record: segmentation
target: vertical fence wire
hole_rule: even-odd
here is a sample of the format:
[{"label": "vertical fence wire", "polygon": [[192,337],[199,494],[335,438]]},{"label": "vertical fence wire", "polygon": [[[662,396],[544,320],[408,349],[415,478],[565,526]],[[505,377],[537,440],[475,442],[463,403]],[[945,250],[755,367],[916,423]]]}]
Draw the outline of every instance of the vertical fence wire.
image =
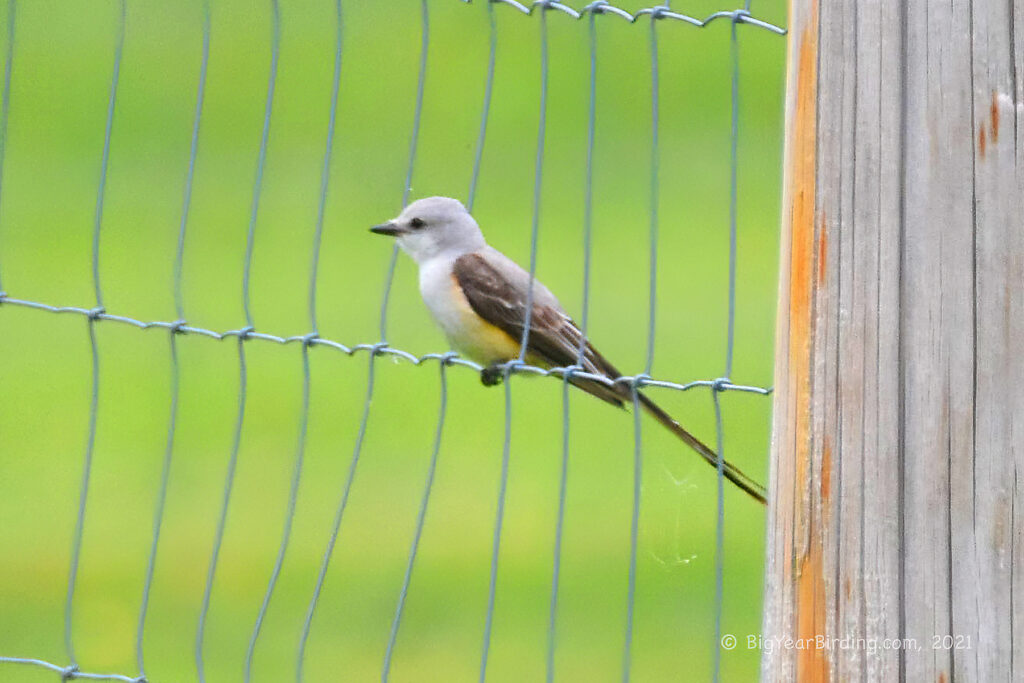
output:
[{"label": "vertical fence wire", "polygon": [[[739,110],[739,50],[737,32],[740,14],[734,13],[731,21],[730,46],[731,75],[730,114],[729,242],[727,319],[727,336],[724,380],[731,378],[735,336],[735,313],[737,254],[738,144]],[[715,555],[715,617],[713,642],[713,680],[718,683],[721,673],[721,642],[724,589],[724,429],[719,394],[722,382],[714,382],[711,393],[716,420],[717,492]]]},{"label": "vertical fence wire", "polygon": [[87,322],[92,364],[92,376],[87,438],[80,490],[77,518],[73,536],[70,567],[65,604],[65,649],[71,666],[77,668],[77,660],[73,643],[73,612],[74,600],[84,527],[85,513],[90,480],[97,421],[99,385],[99,359],[95,331],[95,318],[89,318]]},{"label": "vertical fence wire", "polygon": [[169,333],[169,343],[171,374],[170,397],[170,411],[165,448],[154,514],[151,545],[147,561],[141,604],[138,617],[136,639],[136,660],[140,678],[145,678],[144,653],[144,638],[145,626],[155,569],[161,529],[163,520],[173,452],[178,410],[180,375],[176,340],[177,332],[172,329]]},{"label": "vertical fence wire", "polygon": [[274,564],[251,634],[245,660],[244,679],[247,683],[251,680],[252,665],[256,647],[267,611],[281,573],[292,531],[298,497],[298,492],[303,468],[309,413],[311,376],[309,362],[309,339],[302,342],[302,366],[303,378],[298,440],[290,484],[282,534]]},{"label": "vertical fence wire", "polygon": [[[649,39],[651,64],[651,131],[649,197],[649,238],[650,242],[649,281],[648,340],[645,367],[645,375],[649,376],[652,371],[655,351],[657,287],[657,253],[659,218],[660,160],[659,121],[660,110],[659,95],[660,86],[657,29],[660,12],[657,8],[651,12]],[[640,376],[635,379],[631,388],[634,418],[634,474],[630,532],[630,547],[627,586],[626,625],[622,669],[622,681],[628,681],[631,675],[632,645],[634,626],[639,524],[642,488],[642,423],[640,419],[641,407],[639,401]]]},{"label": "vertical fence wire", "polygon": [[[336,0],[335,5],[335,29],[334,74],[331,84],[331,106],[328,118],[327,137],[324,150],[324,165],[321,176],[321,191],[316,211],[316,226],[313,236],[312,264],[309,270],[309,326],[312,331],[307,337],[309,341],[316,338],[319,330],[316,321],[316,286],[319,269],[319,256],[324,230],[324,215],[327,208],[327,192],[331,177],[331,159],[334,148],[334,134],[338,113],[338,92],[341,86],[342,17],[341,0]],[[303,624],[296,657],[295,676],[297,681],[302,681],[302,667],[306,644],[312,619],[312,606]],[[316,596],[323,585],[323,572],[317,580]],[[308,351],[308,343],[304,343],[302,347]],[[308,396],[305,404],[308,411]]]},{"label": "vertical fence wire", "polygon": [[590,11],[588,23],[589,51],[589,77],[587,119],[587,133],[584,186],[583,243],[583,285],[580,327],[581,335],[578,349],[577,364],[582,366],[588,338],[590,310],[590,287],[592,244],[593,198],[593,163],[596,134],[596,93],[597,71],[597,44],[596,21],[597,11]]},{"label": "vertical fence wire", "polygon": [[[589,12],[588,25],[589,51],[589,80],[587,122],[587,144],[584,183],[583,254],[583,285],[581,319],[581,335],[576,365],[582,366],[587,342],[589,310],[592,230],[592,214],[593,156],[595,140],[596,111],[597,45],[595,18],[600,13],[596,9]],[[563,411],[563,434],[553,558],[552,579],[549,605],[546,680],[550,683],[554,681],[558,602],[561,573],[562,544],[566,506],[570,443],[570,420],[569,389],[572,372],[567,372],[563,377],[562,397]]]},{"label": "vertical fence wire", "polygon": [[546,662],[546,681],[550,683],[554,681],[556,641],[556,632],[563,533],[566,503],[570,442],[570,423],[569,392],[571,373],[565,373],[562,384],[562,419],[563,423],[562,436],[562,447],[558,495],[558,503],[554,544],[552,577],[549,604]]},{"label": "vertical fence wire", "polygon": [[[182,273],[185,235],[191,202],[191,198],[198,144],[198,137],[205,95],[206,77],[208,69],[211,27],[211,18],[209,0],[203,0],[202,49],[188,170],[187,174],[174,276],[175,280],[175,301],[178,318],[184,320],[184,313],[182,283]],[[206,615],[208,610],[216,561],[223,534],[223,526],[224,518],[223,513],[218,522],[213,558],[208,569],[208,579],[204,591],[196,637],[194,654],[198,677],[201,683],[205,680],[205,673],[203,668],[202,649]],[[228,469],[231,475],[225,487],[226,491],[223,512],[226,512],[226,504],[230,494],[237,448],[234,448]],[[244,361],[243,350],[239,348],[239,357],[242,368],[240,380],[240,388],[245,382]]]},{"label": "vertical fence wire", "polygon": [[[529,271],[529,287],[527,292],[525,320],[518,361],[523,364],[527,352],[533,305],[533,290],[535,279],[545,134],[548,80],[548,47],[546,21],[546,5],[540,4],[540,34],[541,72],[537,146],[535,161],[535,173]],[[508,363],[504,371],[505,397],[505,432],[493,539],[490,575],[479,677],[481,683],[485,680],[492,632],[496,598],[498,570],[509,466],[511,441],[511,431],[512,397],[510,384],[512,365]]]},{"label": "vertical fence wire", "polygon": [[[245,341],[253,331],[254,325],[250,302],[250,288],[256,221],[260,201],[276,82],[280,42],[280,13],[278,0],[271,0],[272,19],[270,64],[263,124],[258,155],[247,235],[242,287],[243,308],[247,326],[238,331],[239,385],[238,404],[233,441],[226,473],[221,507],[200,615],[196,639],[195,655],[198,676],[201,682],[205,680],[203,653],[205,630],[220,551],[222,546],[229,506],[236,472],[247,399],[247,369],[244,347]],[[251,637],[245,663],[245,680],[249,681],[253,649],[265,607],[262,607]]]},{"label": "vertical fence wire", "polygon": [[[169,346],[171,373],[170,412],[164,457],[154,516],[152,539],[145,577],[142,599],[138,619],[136,641],[136,656],[140,679],[145,678],[144,653],[144,632],[163,519],[175,438],[180,390],[180,369],[177,350],[177,328],[173,327],[169,329]],[[173,293],[178,320],[176,325],[184,324],[184,309],[182,285],[183,262],[186,230],[190,206],[198,144],[198,136],[204,96],[209,50],[209,4],[207,0],[202,8],[204,13],[202,47],[195,111],[192,129],[188,167],[186,177],[183,204],[173,270]]]},{"label": "vertical fence wire", "polygon": [[645,374],[652,374],[655,346],[657,291],[657,252],[659,225],[660,179],[660,166],[659,121],[660,111],[659,92],[660,88],[657,28],[659,13],[655,11],[651,13],[650,33],[651,79],[651,132],[649,198],[650,203],[649,214],[649,299],[648,322],[648,339],[645,368]]},{"label": "vertical fence wire", "polygon": [[385,652],[381,678],[383,683],[388,681],[394,649],[412,576],[414,566],[424,525],[438,460],[447,408],[447,361],[443,359],[439,361],[440,371],[440,386],[439,411],[433,444],[413,537]]},{"label": "vertical fence wire", "polygon": [[493,3],[489,0],[485,4],[487,8],[489,25],[489,54],[481,116],[475,152],[470,185],[466,205],[468,210],[472,212],[476,196],[486,134],[493,89],[497,39],[496,22],[493,9]]},{"label": "vertical fence wire", "polygon": [[[403,209],[409,203],[409,199],[418,145],[426,77],[426,70],[429,47],[429,14],[427,0],[421,0],[421,46],[416,97],[409,151],[409,158],[402,196],[401,205]],[[387,268],[380,312],[379,329],[381,344],[387,339],[387,316],[399,249],[397,242],[393,247]]]},{"label": "vertical fence wire", "polygon": [[238,357],[239,374],[237,407],[231,448],[224,479],[222,498],[200,611],[195,642],[195,662],[199,683],[205,683],[204,651],[205,631],[220,552],[225,532],[227,517],[237,466],[247,400],[247,368],[244,345],[245,340],[244,333],[238,335],[236,348]]},{"label": "vertical fence wire", "polygon": [[[408,204],[412,186],[412,182],[415,165],[415,159],[418,148],[420,128],[421,124],[429,47],[429,13],[427,0],[421,0],[421,46],[417,84],[416,103],[410,139],[409,156],[401,203],[403,208]],[[382,339],[386,338],[382,334]]]},{"label": "vertical fence wire", "polygon": [[[271,0],[272,16],[271,56],[264,116],[252,200],[246,247],[246,264],[243,273],[243,304],[248,328],[254,326],[250,296],[251,272],[255,231],[260,202],[272,114],[279,58],[281,26],[279,0]],[[300,422],[300,432],[281,541],[266,591],[250,636],[244,666],[244,680],[249,683],[255,647],[276,581],[279,574],[289,539],[302,463],[304,448],[309,389],[308,344],[303,343],[303,404]]]},{"label": "vertical fence wire", "polygon": [[729,204],[729,257],[728,261],[727,334],[725,365],[725,377],[731,377],[732,373],[735,333],[736,283],[737,267],[737,221],[738,199],[738,147],[739,91],[739,60],[737,30],[738,21],[734,19],[731,24],[730,47],[731,77],[730,110],[730,153]]},{"label": "vertical fence wire", "polygon": [[[12,76],[15,36],[15,23],[17,0],[9,0],[7,22],[7,39],[2,97],[0,101],[2,108],[0,112],[0,199],[2,197],[4,162],[6,157],[7,133],[10,105],[10,89]],[[2,268],[0,268],[0,292],[3,292],[2,277]]]},{"label": "vertical fence wire", "polygon": [[313,249],[309,293],[309,311],[311,332],[315,334],[319,332],[316,309],[316,299],[320,251],[328,190],[338,105],[342,59],[342,7],[341,0],[335,0],[335,15],[336,16],[334,66],[328,124],[323,161]]},{"label": "vertical fence wire", "polygon": [[510,457],[511,439],[512,397],[511,393],[510,368],[504,371],[505,406],[504,419],[504,435],[494,531],[493,536],[487,607],[485,618],[481,659],[478,679],[481,683],[485,682],[494,616],[501,535],[506,497]]},{"label": "vertical fence wire", "polygon": [[307,643],[316,609],[321,595],[332,555],[338,539],[343,518],[351,490],[367,429],[369,413],[375,386],[375,355],[371,352],[368,356],[368,374],[366,396],[352,455],[339,502],[336,510],[331,534],[322,559],[314,589],[304,620],[298,648],[296,671],[297,681],[302,682],[304,673],[304,662]]},{"label": "vertical fence wire", "polygon": [[272,28],[270,61],[265,109],[250,210],[250,218],[248,226],[243,277],[243,305],[247,327],[255,327],[251,310],[251,268],[253,257],[255,231],[262,190],[277,76],[280,47],[281,26],[279,0],[271,0],[272,16]]},{"label": "vertical fence wire", "polygon": [[105,189],[107,181],[112,131],[124,42],[126,18],[126,0],[121,0],[119,8],[119,16],[112,78],[110,88],[99,179],[94,218],[92,253],[92,272],[97,307],[102,308],[103,304],[99,268],[99,256],[100,236],[104,209]]},{"label": "vertical fence wire", "polygon": [[[440,359],[441,373],[441,392],[439,414],[433,447],[405,572],[385,652],[382,670],[382,683],[388,681],[396,642],[421,537],[436,470],[447,406],[447,356]],[[488,15],[489,35],[488,61],[480,120],[467,199],[467,209],[471,211],[475,201],[486,138],[495,69],[497,40],[496,22],[493,10],[493,2],[487,1],[486,6]]]},{"label": "vertical fence wire", "polygon": [[626,623],[622,667],[622,681],[630,681],[632,658],[632,646],[635,611],[635,598],[637,578],[637,562],[639,533],[640,503],[642,487],[642,434],[641,405],[639,401],[639,388],[635,381],[631,388],[631,393],[634,423],[633,492],[633,502],[630,520],[630,548],[627,587]]},{"label": "vertical fence wire", "polygon": [[523,333],[521,340],[521,346],[518,359],[520,363],[524,362],[527,354],[533,308],[534,288],[536,273],[537,252],[542,186],[542,176],[545,142],[547,111],[548,79],[548,49],[546,4],[540,4],[539,26],[540,36],[540,99],[534,180],[533,207],[532,215],[529,272],[529,286],[527,293]]},{"label": "vertical fence wire", "polygon": [[203,13],[201,56],[191,140],[188,167],[184,192],[183,204],[173,276],[174,282],[174,296],[176,313],[179,320],[184,320],[184,297],[182,289],[182,277],[186,230],[190,211],[201,118],[204,104],[210,47],[211,17],[209,0],[204,0],[202,9]]},{"label": "vertical fence wire", "polygon": [[724,597],[723,566],[724,538],[724,488],[723,459],[724,437],[722,413],[720,404],[719,391],[713,388],[711,392],[716,422],[716,451],[718,455],[717,466],[718,470],[716,491],[717,497],[717,506],[715,552],[715,597],[714,638],[712,642],[712,657],[713,665],[712,680],[716,683],[720,680],[721,660],[721,649],[722,610]]},{"label": "vertical fence wire", "polygon": [[[312,623],[325,581],[331,558],[339,536],[342,522],[353,483],[366,434],[375,383],[375,363],[378,349],[385,346],[390,295],[397,259],[398,249],[397,245],[392,248],[383,290],[379,324],[380,342],[369,351],[367,388],[361,417],[352,456],[335,515],[332,531],[323,557],[312,597],[308,606],[300,637],[296,668],[297,681],[302,681],[305,653]],[[401,203],[403,207],[408,203],[418,147],[424,97],[427,61],[429,46],[429,14],[426,0],[421,0],[421,46],[417,84],[417,90],[410,141],[408,161]]]},{"label": "vertical fence wire", "polygon": [[70,566],[65,604],[65,647],[71,667],[77,669],[77,661],[73,640],[73,614],[74,598],[79,567],[97,424],[100,371],[95,326],[98,314],[103,312],[102,295],[99,272],[99,247],[110,145],[125,34],[126,16],[126,0],[120,0],[119,13],[112,75],[104,135],[104,139],[93,229],[92,250],[92,269],[96,307],[89,312],[88,327],[92,364],[92,379],[88,429],[80,489],[77,519],[73,536]]},{"label": "vertical fence wire", "polygon": [[[316,297],[319,256],[328,188],[339,97],[343,42],[343,13],[341,0],[335,2],[335,39],[334,66],[328,123],[325,146],[316,229],[314,239],[312,264],[310,279],[309,308],[312,336],[317,336],[318,326],[316,316]],[[311,625],[314,607],[322,587],[327,565],[340,525],[340,511],[338,512],[338,521],[316,584],[315,594],[303,624],[296,655],[296,680],[302,681],[305,649]],[[354,473],[355,455],[350,469],[349,486]],[[358,444],[362,441],[361,435]]]}]

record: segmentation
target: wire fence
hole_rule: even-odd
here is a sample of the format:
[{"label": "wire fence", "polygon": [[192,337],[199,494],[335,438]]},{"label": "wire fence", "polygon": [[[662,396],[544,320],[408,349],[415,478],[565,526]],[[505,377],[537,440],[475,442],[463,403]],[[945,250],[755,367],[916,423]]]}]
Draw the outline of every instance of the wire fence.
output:
[{"label": "wire fence", "polygon": [[[252,261],[275,94],[281,35],[280,1],[271,0],[270,68],[246,242],[242,295],[246,323],[239,328],[217,331],[188,323],[182,293],[182,271],[210,55],[210,1],[203,0],[201,55],[183,202],[173,269],[173,291],[177,320],[141,320],[106,311],[100,277],[100,237],[126,24],[127,0],[120,0],[93,226],[91,259],[95,302],[92,306],[59,306],[14,296],[2,290],[3,266],[0,262],[0,308],[14,306],[82,317],[86,321],[92,364],[88,427],[64,609],[65,665],[30,657],[0,656],[0,664],[32,666],[50,670],[65,679],[147,682],[143,642],[177,430],[180,372],[176,339],[180,334],[235,341],[239,365],[236,419],[194,643],[195,668],[199,681],[205,681],[205,631],[230,504],[246,416],[247,385],[246,344],[253,341],[300,345],[302,357],[302,407],[282,536],[245,655],[244,678],[248,683],[263,621],[274,594],[289,543],[303,467],[310,403],[310,348],[323,346],[350,356],[365,353],[369,370],[363,408],[343,487],[298,642],[295,670],[296,681],[302,681],[306,647],[341,528],[367,431],[375,384],[375,360],[386,355],[419,366],[436,361],[440,376],[436,426],[414,531],[381,666],[381,680],[388,680],[429,504],[445,427],[448,400],[447,377],[451,366],[479,372],[485,368],[451,351],[416,355],[387,343],[389,303],[398,251],[397,245],[386,263],[379,318],[379,341],[350,345],[318,335],[317,290],[320,253],[335,136],[343,58],[344,14],[341,0],[335,2],[333,74],[308,288],[309,333],[287,336],[258,331],[250,304]],[[783,36],[785,29],[751,15],[750,0],[741,9],[717,11],[701,19],[672,10],[667,4],[631,13],[601,0],[576,9],[558,2],[539,0],[528,5],[511,0],[490,0],[486,4],[489,26],[489,52],[481,115],[466,206],[473,209],[485,146],[495,74],[498,28],[495,6],[506,5],[513,14],[536,15],[540,36],[540,105],[536,143],[529,271],[532,280],[536,270],[547,115],[549,62],[547,28],[549,9],[586,24],[589,40],[589,74],[584,206],[582,330],[586,338],[589,318],[596,93],[599,76],[597,17],[607,16],[634,24],[647,19],[649,28],[652,135],[649,156],[649,300],[645,370],[613,379],[583,371],[581,346],[577,365],[544,369],[525,362],[530,317],[525,325],[520,358],[504,364],[504,438],[493,535],[488,597],[482,635],[479,680],[487,677],[511,449],[513,400],[512,374],[551,375],[562,380],[562,438],[558,504],[548,615],[546,680],[554,680],[559,588],[570,444],[569,388],[572,377],[631,388],[634,407],[634,479],[622,662],[622,681],[630,679],[643,459],[639,390],[647,386],[678,390],[708,389],[714,405],[718,478],[715,566],[715,619],[713,639],[714,680],[719,680],[724,532],[724,437],[719,393],[729,391],[768,395],[771,388],[732,382],[736,297],[738,129],[740,107],[738,27],[749,26]],[[667,21],[701,29],[718,21],[731,23],[731,117],[727,341],[721,377],[683,382],[651,377],[655,346],[659,215],[659,25]],[[100,361],[95,328],[99,322],[119,323],[141,329],[162,329],[168,334],[170,381],[169,420],[135,641],[138,674],[98,673],[80,668],[72,625],[97,425]],[[400,205],[409,201],[419,141],[430,38],[430,13],[427,0],[421,0],[421,44],[414,114]],[[16,36],[17,0],[9,0],[7,18],[7,46],[0,118],[0,199]]]}]

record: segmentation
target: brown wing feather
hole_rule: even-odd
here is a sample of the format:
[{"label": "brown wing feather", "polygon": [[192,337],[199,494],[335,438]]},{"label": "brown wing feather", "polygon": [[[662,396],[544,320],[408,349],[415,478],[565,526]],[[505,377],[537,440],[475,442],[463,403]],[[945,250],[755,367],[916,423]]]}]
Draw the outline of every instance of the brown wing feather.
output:
[{"label": "brown wing feather", "polygon": [[[455,277],[474,311],[482,318],[517,339],[522,338],[526,317],[527,292],[510,282],[480,254],[467,254],[456,260],[453,270]],[[569,316],[559,307],[534,301],[528,343],[528,351],[552,367],[575,365],[579,359],[579,347],[584,338]],[[573,384],[606,401],[620,406],[628,394],[628,388],[619,385],[610,387],[602,383],[581,378],[572,378]],[[617,378],[621,374],[586,341],[584,345],[583,366],[587,372]]]},{"label": "brown wing feather", "polygon": [[[522,337],[526,314],[526,291],[512,283],[480,254],[468,254],[457,259],[454,265],[454,276],[474,311],[482,318],[518,340]],[[587,372],[616,379],[622,374],[585,340],[571,319],[557,304],[544,303],[545,298],[554,301],[552,296],[543,296],[535,289],[527,351],[553,367],[574,365],[578,362],[580,345],[584,345],[582,364]],[[638,391],[637,400],[644,409],[713,466],[717,467],[717,457],[714,451],[686,430],[648,397]],[[623,383],[610,386],[597,381],[574,377],[569,380],[576,386],[601,399],[618,406],[633,400],[631,388]],[[723,475],[758,501],[765,503],[765,489],[726,460],[723,464]]]}]

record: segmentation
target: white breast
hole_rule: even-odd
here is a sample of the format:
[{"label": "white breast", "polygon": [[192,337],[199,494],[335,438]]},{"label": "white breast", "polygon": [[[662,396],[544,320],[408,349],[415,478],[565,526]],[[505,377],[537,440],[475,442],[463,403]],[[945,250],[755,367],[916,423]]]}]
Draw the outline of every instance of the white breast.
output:
[{"label": "white breast", "polygon": [[486,365],[506,361],[517,357],[520,345],[503,331],[480,318],[473,310],[453,275],[454,258],[438,257],[420,265],[419,274],[419,284],[422,298],[454,349],[474,360]]},{"label": "white breast", "polygon": [[419,285],[422,298],[435,319],[445,333],[450,338],[458,333],[462,320],[462,302],[458,301],[453,290],[454,282],[452,272],[455,258],[437,258],[422,264],[419,270]]}]

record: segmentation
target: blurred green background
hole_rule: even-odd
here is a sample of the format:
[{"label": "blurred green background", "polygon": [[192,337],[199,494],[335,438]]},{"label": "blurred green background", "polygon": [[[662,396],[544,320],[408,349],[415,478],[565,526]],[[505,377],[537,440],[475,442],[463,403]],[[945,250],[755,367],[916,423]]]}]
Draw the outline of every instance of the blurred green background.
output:
[{"label": "blurred green background", "polygon": [[[117,2],[19,2],[0,222],[0,277],[10,297],[91,308],[92,225],[117,22]],[[64,665],[63,604],[87,428],[91,373],[86,319],[0,305],[0,655],[37,657]],[[730,104],[729,23],[701,30],[666,20],[658,25],[661,62],[661,233],[655,377],[684,381],[721,376],[725,362]],[[100,269],[107,311],[144,320],[174,320],[172,277],[200,56],[202,4],[130,0],[100,248]],[[346,2],[342,83],[318,287],[320,335],[349,344],[376,342],[378,309],[391,244],[365,230],[399,211],[413,114],[420,39],[419,2]],[[169,413],[169,333],[103,322],[96,325],[101,366],[98,429],[75,608],[74,639],[82,670],[135,674],[134,639]],[[439,369],[380,358],[366,442],[307,651],[307,681],[374,680],[378,674],[404,568],[437,417]],[[479,661],[503,430],[504,391],[484,388],[469,369],[451,368],[449,408],[435,486],[392,671],[393,681],[473,681]],[[207,94],[184,261],[185,310],[190,323],[217,330],[240,328],[242,267],[269,63],[270,4],[214,0]],[[599,17],[591,339],[626,373],[642,371],[646,347],[650,109],[649,21]],[[283,2],[280,69],[252,270],[252,305],[257,330],[283,335],[308,332],[307,291],[333,65],[334,5],[327,0]],[[155,682],[195,680],[192,647],[230,447],[239,385],[235,343],[180,336],[181,402],[166,510],[145,637],[146,673]],[[636,681],[706,680],[713,666],[715,473],[644,417],[644,476],[633,672]],[[556,673],[564,681],[612,681],[620,678],[632,491],[633,419],[574,391]],[[240,680],[246,646],[280,541],[301,405],[301,348],[249,342],[249,392],[237,476],[206,635],[207,680]],[[543,678],[561,440],[561,385],[557,380],[515,377],[510,477],[489,674],[493,682]],[[740,123],[738,300],[734,380],[766,386],[772,383],[785,39],[740,26],[742,117]],[[298,637],[353,448],[366,388],[368,356],[312,348],[309,440],[292,540],[255,655],[255,681],[291,680]],[[491,243],[522,263],[528,261],[539,87],[539,21],[499,4],[495,90],[475,212]],[[586,23],[554,11],[548,15],[551,64],[538,275],[577,316],[582,302],[582,222],[589,51]],[[467,194],[487,63],[487,5],[430,0],[429,66],[412,197]],[[760,627],[765,510],[726,487],[724,631],[741,637],[739,648],[723,653],[722,680],[753,680],[760,656],[741,642]],[[771,399],[732,392],[723,396],[726,456],[762,481],[766,480]],[[411,262],[401,257],[389,312],[389,343],[417,354],[447,350],[420,301]],[[651,389],[649,393],[697,434],[714,443],[711,393]],[[53,681],[52,671],[0,664],[3,681]],[[756,15],[784,25],[784,4],[755,1]],[[717,0],[699,0],[676,8],[700,16],[722,7]]]}]

